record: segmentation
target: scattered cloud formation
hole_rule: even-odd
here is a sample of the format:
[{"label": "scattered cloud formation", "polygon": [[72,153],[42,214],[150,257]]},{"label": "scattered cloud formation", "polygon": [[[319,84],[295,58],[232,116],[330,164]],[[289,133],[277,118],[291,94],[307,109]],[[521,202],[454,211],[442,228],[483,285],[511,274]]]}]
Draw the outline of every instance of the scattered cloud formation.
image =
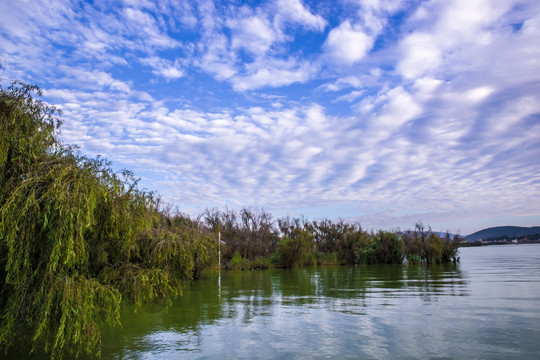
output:
[{"label": "scattered cloud formation", "polygon": [[144,185],[184,211],[196,214],[208,207],[259,206],[278,216],[341,217],[373,228],[409,227],[419,220],[438,229],[467,233],[508,220],[500,225],[538,225],[540,186],[540,47],[540,3],[532,0],[474,1],[457,0],[420,2],[368,0],[330,2],[266,0],[254,2],[124,0],[116,4],[46,0],[28,6],[24,1],[0,2],[0,79],[2,87],[17,79],[42,86],[46,101],[64,110],[63,141],[80,146],[82,152],[91,156],[101,155],[113,161],[115,167],[133,169]]}]

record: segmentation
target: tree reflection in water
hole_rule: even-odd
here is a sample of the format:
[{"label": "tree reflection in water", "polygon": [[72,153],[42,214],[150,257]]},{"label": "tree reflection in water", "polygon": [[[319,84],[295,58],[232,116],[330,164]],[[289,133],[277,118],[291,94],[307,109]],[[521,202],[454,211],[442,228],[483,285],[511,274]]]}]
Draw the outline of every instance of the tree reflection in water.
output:
[{"label": "tree reflection in water", "polygon": [[[278,339],[288,340],[282,336],[304,327],[310,337],[327,336],[335,331],[342,316],[355,316],[358,324],[367,329],[371,326],[370,316],[384,308],[398,306],[409,298],[417,298],[426,303],[435,302],[442,296],[463,296],[468,294],[467,281],[463,277],[458,264],[440,265],[384,265],[362,266],[330,266],[288,269],[272,269],[260,271],[242,271],[208,272],[184,290],[184,294],[165,312],[161,306],[149,306],[135,314],[129,305],[124,306],[122,314],[123,330],[107,329],[104,334],[103,355],[115,353],[114,357],[138,357],[142,354],[158,354],[162,357],[184,354],[201,355],[213,347],[211,337],[224,338],[223,332],[244,334],[242,339],[229,339],[237,344],[236,356],[251,346],[255,349],[261,346],[252,343],[258,341],[274,342]],[[231,355],[230,349],[215,348],[215,352],[223,351]],[[342,328],[345,334],[355,327]],[[246,332],[253,335],[253,339],[244,336]],[[332,329],[321,330],[330,325]],[[219,346],[225,347],[221,340]]]}]

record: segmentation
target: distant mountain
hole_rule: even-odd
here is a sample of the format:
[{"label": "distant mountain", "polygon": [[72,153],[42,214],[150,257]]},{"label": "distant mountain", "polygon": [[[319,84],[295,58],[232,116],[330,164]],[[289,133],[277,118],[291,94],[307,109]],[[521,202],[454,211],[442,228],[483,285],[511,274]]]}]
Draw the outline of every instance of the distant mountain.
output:
[{"label": "distant mountain", "polygon": [[465,237],[467,241],[474,241],[483,240],[505,236],[512,238],[520,236],[536,234],[540,233],[540,226],[530,227],[504,226],[500,226],[498,227],[493,227],[481,230]]}]

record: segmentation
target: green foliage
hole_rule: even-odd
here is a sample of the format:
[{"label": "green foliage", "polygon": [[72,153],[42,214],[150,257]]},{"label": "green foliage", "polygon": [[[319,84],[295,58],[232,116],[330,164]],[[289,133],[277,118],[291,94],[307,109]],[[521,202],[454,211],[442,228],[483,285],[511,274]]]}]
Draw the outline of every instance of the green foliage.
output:
[{"label": "green foliage", "polygon": [[292,267],[298,262],[299,254],[299,250],[294,241],[288,237],[284,236],[279,240],[276,253],[277,255],[277,264],[284,267]]},{"label": "green foliage", "polygon": [[345,229],[344,234],[341,240],[337,243],[338,255],[342,263],[350,264],[354,264],[359,262],[359,250],[365,247],[369,242],[369,234],[360,228],[362,227],[350,226]]},{"label": "green foliage", "polygon": [[237,250],[234,254],[233,258],[231,260],[231,267],[234,269],[240,269],[243,263],[243,259],[239,252]]},{"label": "green foliage", "polygon": [[378,264],[397,264],[402,263],[403,259],[403,245],[402,241],[396,233],[379,231],[375,237],[376,241],[378,242],[377,253]]},{"label": "green foliage", "polygon": [[[245,220],[254,218],[249,210],[244,210],[239,214],[227,209],[224,213],[214,210],[205,212],[205,222],[211,231],[224,228],[222,239],[226,239],[227,244],[222,247],[227,268],[249,269],[258,267],[251,263],[267,258],[272,265],[283,267],[290,267],[315,264],[400,264],[406,258],[409,263],[437,263],[457,261],[457,251],[460,241],[448,235],[441,237],[418,223],[413,231],[397,232],[380,231],[376,233],[368,233],[357,224],[350,224],[343,221],[333,222],[329,220],[315,221],[310,222],[303,218],[293,218],[289,217],[278,219],[277,224],[282,237],[274,248],[271,236],[263,240],[261,236],[259,242],[246,242],[245,239],[254,238],[253,232],[261,226],[248,226]],[[264,256],[254,251],[256,243],[264,249],[275,249],[272,255]],[[262,222],[267,224],[266,229],[274,228],[266,222]],[[275,232],[267,230],[267,235]]]},{"label": "green foliage", "polygon": [[401,239],[395,233],[379,231],[378,233],[370,238],[366,245],[359,250],[359,263],[364,264],[400,264],[403,260],[403,247]]},{"label": "green foliage", "polygon": [[270,214],[262,210],[255,210],[243,208],[239,213],[228,209],[224,211],[212,210],[207,209],[203,215],[205,223],[217,239],[217,231],[221,232],[221,240],[226,244],[222,249],[223,260],[227,263],[231,261],[233,256],[238,252],[243,259],[255,259],[267,257],[274,253],[277,245],[278,237],[272,217]]},{"label": "green foliage", "polygon": [[36,328],[33,336],[34,350],[36,350],[38,344],[43,344],[45,352],[51,350],[53,355],[59,355],[60,348],[69,354],[77,356],[83,351],[89,353],[97,351],[98,356],[100,350],[95,348],[100,344],[100,333],[98,320],[105,321],[111,324],[119,324],[119,309],[121,297],[118,291],[113,287],[102,285],[94,279],[89,279],[81,275],[57,277],[49,279],[53,281],[35,301],[43,308],[35,308],[36,304],[32,304],[32,309],[36,316]]},{"label": "green foliage", "polygon": [[314,256],[313,249],[314,237],[309,229],[305,229],[295,228],[289,236],[283,236],[280,240],[277,247],[277,262],[279,266],[290,268],[299,265],[316,264],[316,259]]},{"label": "green foliage", "polygon": [[158,301],[169,303],[171,298],[181,294],[182,282],[197,277],[210,260],[213,241],[191,222],[168,217],[158,211],[158,200],[151,194],[138,189],[136,180],[130,172],[115,173],[108,162],[101,159],[87,159],[58,143],[55,132],[61,121],[53,115],[57,112],[31,96],[38,88],[17,84],[5,90],[0,90],[0,297],[0,350],[7,350],[17,341],[30,342],[32,351],[46,351],[53,357],[77,356],[82,352],[100,354],[100,326],[104,323],[119,324],[119,305],[124,298],[139,307],[144,303]]},{"label": "green foliage", "polygon": [[316,263],[319,265],[334,265],[342,263],[339,259],[337,252],[325,253],[318,252],[315,254],[316,258]]},{"label": "green foliage", "polygon": [[2,187],[0,191],[0,202],[8,194],[24,174],[28,173],[35,163],[48,156],[50,152],[54,150],[58,143],[56,136],[56,131],[61,124],[61,120],[54,114],[58,113],[56,108],[48,106],[41,101],[34,99],[33,93],[37,93],[40,97],[41,93],[38,87],[19,83],[15,83],[6,89],[0,88],[0,183]]},{"label": "green foliage", "polygon": [[411,231],[407,231],[400,233],[403,240],[405,257],[409,263],[418,263],[422,262],[429,263],[444,263],[452,261],[457,262],[458,249],[461,241],[458,236],[453,237],[447,232],[443,239],[438,235],[432,232],[431,228],[426,228],[421,224],[416,224],[415,229]]},{"label": "green foliage", "polygon": [[227,263],[225,267],[226,269],[241,270],[265,269],[270,267],[272,263],[271,257],[259,257],[252,259],[246,259],[242,257],[238,251],[236,251],[232,259]]},{"label": "green foliage", "polygon": [[317,221],[313,221],[312,225],[316,235],[316,250],[320,253],[328,253],[337,252],[338,246],[342,244],[345,236],[351,226],[343,221],[335,223],[327,219],[325,219],[318,222]]},{"label": "green foliage", "polygon": [[415,265],[421,264],[422,260],[420,256],[416,254],[412,254],[408,256],[407,257],[407,263]]},{"label": "green foliage", "polygon": [[374,239],[370,239],[370,241],[358,251],[358,263],[366,265],[375,264],[377,264],[377,260],[378,244]]},{"label": "green foliage", "polygon": [[455,263],[458,259],[458,251],[461,244],[463,240],[460,236],[452,236],[447,232],[443,238],[441,239],[443,244],[443,248],[441,260],[442,263],[454,262]]},{"label": "green foliage", "polygon": [[442,261],[443,245],[441,238],[435,234],[431,233],[426,240],[423,249],[422,253],[423,257],[427,263],[439,263]]},{"label": "green foliage", "polygon": [[270,267],[271,263],[271,258],[269,257],[267,258],[257,258],[249,261],[247,269],[265,269]]}]

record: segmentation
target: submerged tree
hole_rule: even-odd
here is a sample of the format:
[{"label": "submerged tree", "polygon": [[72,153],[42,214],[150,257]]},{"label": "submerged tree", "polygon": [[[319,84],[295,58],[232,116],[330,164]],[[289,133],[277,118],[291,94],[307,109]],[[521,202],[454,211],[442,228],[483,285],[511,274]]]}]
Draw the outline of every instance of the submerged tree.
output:
[{"label": "submerged tree", "polygon": [[400,264],[403,260],[403,245],[402,241],[396,233],[380,231],[371,237],[368,241],[366,245],[359,250],[359,262],[363,264]]},{"label": "submerged tree", "polygon": [[230,209],[226,208],[222,211],[215,209],[208,209],[203,213],[202,217],[209,231],[217,238],[217,232],[221,233],[223,259],[226,263],[231,261],[236,254],[236,261],[241,258],[244,259],[258,259],[272,255],[275,251],[278,241],[278,237],[271,214],[261,209],[254,209],[244,208],[238,213]]},{"label": "submerged tree", "polygon": [[443,238],[432,231],[430,227],[426,228],[421,224],[416,224],[414,230],[406,231],[400,233],[404,246],[404,252],[408,262],[413,263],[425,262],[426,263],[444,263],[452,261],[456,262],[459,247],[462,239],[458,236],[452,236],[447,232]]},{"label": "submerged tree", "polygon": [[315,238],[312,225],[304,219],[287,217],[278,220],[279,229],[283,235],[277,245],[276,253],[278,265],[284,267],[288,268],[300,265],[312,264],[312,256],[314,253]]}]

